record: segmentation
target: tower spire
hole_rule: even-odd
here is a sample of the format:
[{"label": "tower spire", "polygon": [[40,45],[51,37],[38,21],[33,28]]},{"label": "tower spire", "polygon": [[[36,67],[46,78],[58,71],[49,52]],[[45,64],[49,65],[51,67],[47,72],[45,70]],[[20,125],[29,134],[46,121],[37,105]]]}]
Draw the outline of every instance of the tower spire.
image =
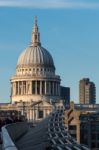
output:
[{"label": "tower spire", "polygon": [[38,30],[37,19],[37,17],[35,15],[34,24],[32,35],[32,45],[36,47],[36,46],[40,46],[41,45],[40,40],[40,34]]},{"label": "tower spire", "polygon": [[34,21],[34,25],[37,26],[37,16],[35,16]]}]

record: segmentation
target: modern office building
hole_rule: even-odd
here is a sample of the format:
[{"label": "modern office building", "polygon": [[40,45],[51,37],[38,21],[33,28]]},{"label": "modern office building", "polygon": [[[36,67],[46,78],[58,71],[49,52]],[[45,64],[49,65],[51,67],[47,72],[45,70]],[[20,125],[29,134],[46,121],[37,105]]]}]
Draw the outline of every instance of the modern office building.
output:
[{"label": "modern office building", "polygon": [[92,82],[91,82],[89,78],[82,78],[84,79],[80,80],[79,85],[79,96],[80,104],[95,104],[96,102],[96,91],[95,84]]},{"label": "modern office building", "polygon": [[74,104],[74,102],[71,102],[69,108],[66,108],[65,115],[65,123],[68,128],[68,130],[72,137],[74,137],[78,142],[78,143],[86,145],[92,150],[98,150],[99,148],[99,104]]},{"label": "modern office building", "polygon": [[68,87],[61,86],[60,89],[60,96],[62,100],[63,100],[65,105],[71,104],[70,103],[70,88]]}]

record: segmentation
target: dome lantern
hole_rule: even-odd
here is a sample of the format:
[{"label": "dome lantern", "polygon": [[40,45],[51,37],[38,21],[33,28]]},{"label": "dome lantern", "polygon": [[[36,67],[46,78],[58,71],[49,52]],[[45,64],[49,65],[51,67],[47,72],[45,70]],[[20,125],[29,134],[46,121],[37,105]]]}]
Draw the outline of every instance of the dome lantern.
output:
[{"label": "dome lantern", "polygon": [[41,46],[40,39],[40,34],[38,30],[37,19],[36,15],[35,17],[33,30],[32,35],[31,47],[32,46],[36,47],[37,46]]}]

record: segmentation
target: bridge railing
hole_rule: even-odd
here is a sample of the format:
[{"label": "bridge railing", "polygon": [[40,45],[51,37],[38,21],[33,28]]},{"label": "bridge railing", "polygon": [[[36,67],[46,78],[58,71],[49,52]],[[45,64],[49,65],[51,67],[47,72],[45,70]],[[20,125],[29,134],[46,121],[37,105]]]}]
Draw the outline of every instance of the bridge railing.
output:
[{"label": "bridge railing", "polygon": [[7,125],[6,124],[3,128],[2,126],[2,142],[3,140],[2,149],[5,150],[19,150],[16,148],[15,141],[28,131],[28,126],[26,122],[21,122],[19,123],[15,123]]},{"label": "bridge railing", "polygon": [[[33,131],[32,129],[32,134],[26,134],[26,136],[27,137],[23,138],[23,145],[21,139],[21,143],[19,139],[19,145],[16,145],[19,146],[20,146],[20,150],[24,148],[26,149],[25,145],[26,146],[27,144],[27,150],[29,150],[29,146],[27,143],[31,144],[30,143],[30,141],[32,141],[32,147],[39,146],[43,144],[43,142],[48,142],[48,146],[51,146],[51,149],[56,150],[90,150],[85,146],[77,143],[77,142],[68,132],[68,127],[67,129],[64,123],[64,110],[62,109],[58,109],[50,114],[48,118],[45,119],[35,127]],[[18,150],[16,146],[15,143],[17,143],[17,140],[28,131],[28,127],[27,123],[23,122],[22,123],[18,123],[7,125],[2,128],[3,144],[3,150]],[[34,140],[35,141],[29,140],[35,137]],[[45,134],[45,136],[43,137],[41,136]],[[36,143],[37,145],[34,144]],[[22,147],[23,146],[25,147]]]},{"label": "bridge railing", "polygon": [[50,142],[52,146],[52,149],[59,150],[73,150],[71,149],[76,150],[88,150],[90,149],[85,146],[77,143],[77,142],[68,132],[68,128],[65,127],[64,122],[64,111],[63,109],[61,110],[56,110],[56,112],[52,113],[52,117],[50,117],[48,125],[48,133]]}]

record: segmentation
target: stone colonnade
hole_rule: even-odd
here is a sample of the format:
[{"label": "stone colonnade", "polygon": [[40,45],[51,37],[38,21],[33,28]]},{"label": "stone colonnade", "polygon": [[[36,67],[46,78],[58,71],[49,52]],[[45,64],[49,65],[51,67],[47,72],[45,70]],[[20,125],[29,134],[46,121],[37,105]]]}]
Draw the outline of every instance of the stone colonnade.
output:
[{"label": "stone colonnade", "polygon": [[[26,111],[28,121],[34,121],[45,118],[48,116],[51,111],[49,107],[49,109],[47,108],[48,109],[44,108],[39,110],[36,106],[35,108],[31,109],[27,109],[27,113]],[[40,113],[41,113],[41,114],[40,115]]]},{"label": "stone colonnade", "polygon": [[43,81],[39,80],[39,81],[34,80],[32,81],[18,81],[12,82],[12,94],[13,96],[18,95],[27,95],[31,94],[38,95],[50,95],[59,96],[60,94],[60,83],[57,81]]}]

